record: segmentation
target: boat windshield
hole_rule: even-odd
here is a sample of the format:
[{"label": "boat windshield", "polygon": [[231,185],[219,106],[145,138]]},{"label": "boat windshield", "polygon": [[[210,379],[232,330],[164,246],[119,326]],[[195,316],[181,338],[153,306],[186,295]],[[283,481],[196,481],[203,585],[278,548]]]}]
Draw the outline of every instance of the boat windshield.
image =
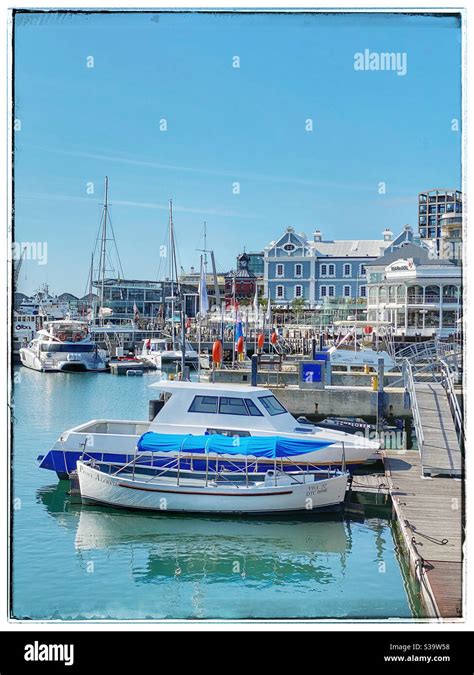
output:
[{"label": "boat windshield", "polygon": [[85,344],[56,343],[41,343],[41,352],[67,352],[69,353],[74,352],[91,352],[95,350],[95,345],[91,343]]},{"label": "boat windshield", "polygon": [[287,413],[288,412],[285,407],[281,404],[275,396],[271,395],[267,396],[259,397],[259,400],[264,407],[271,416]]}]

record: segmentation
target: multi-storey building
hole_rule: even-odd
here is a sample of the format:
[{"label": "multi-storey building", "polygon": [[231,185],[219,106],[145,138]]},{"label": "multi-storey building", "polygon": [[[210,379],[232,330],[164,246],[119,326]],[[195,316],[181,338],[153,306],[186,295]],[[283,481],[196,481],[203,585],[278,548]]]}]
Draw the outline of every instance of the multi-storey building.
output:
[{"label": "multi-storey building", "polygon": [[368,297],[367,316],[368,321],[390,321],[394,327],[396,336],[405,337],[421,336],[428,337],[445,337],[455,332],[462,312],[462,272],[461,267],[448,260],[435,257],[426,247],[415,243],[409,243],[393,250],[386,250],[380,258],[370,263],[367,268]]},{"label": "multi-storey building", "polygon": [[458,190],[448,189],[435,189],[419,193],[418,198],[418,229],[421,240],[432,245],[437,252],[440,253],[442,241],[442,223],[439,221],[444,214],[462,214],[462,192]]},{"label": "multi-storey building", "polygon": [[410,227],[406,226],[403,232],[394,239],[391,231],[387,228],[383,233],[383,238],[378,240],[324,240],[320,231],[314,232],[313,239],[309,240],[304,234],[298,234],[290,226],[279,239],[271,243],[265,250],[264,295],[269,297],[274,305],[284,308],[290,306],[294,299],[302,299],[308,308],[318,308],[326,299],[341,298],[347,301],[367,298],[366,270],[369,263],[377,259],[387,247],[397,247],[413,235]]}]

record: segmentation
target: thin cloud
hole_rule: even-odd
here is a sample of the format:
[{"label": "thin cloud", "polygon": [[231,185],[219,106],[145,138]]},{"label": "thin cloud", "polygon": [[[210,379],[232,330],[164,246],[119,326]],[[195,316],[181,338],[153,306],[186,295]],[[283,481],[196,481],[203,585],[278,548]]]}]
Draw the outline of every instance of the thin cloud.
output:
[{"label": "thin cloud", "polygon": [[[185,206],[177,204],[173,201],[173,210],[176,212],[225,217],[235,217],[249,219],[257,217],[253,214],[245,214],[229,210],[223,210],[216,207],[202,208]],[[46,193],[29,193],[27,194],[17,193],[14,199],[45,199],[63,201],[72,201],[91,202],[94,198]],[[155,202],[143,202],[131,200],[111,200],[111,206],[128,206],[137,208],[152,209],[168,211],[169,207],[168,203],[164,204]]]},{"label": "thin cloud", "polygon": [[248,173],[237,168],[233,170],[219,170],[183,165],[179,165],[107,154],[70,150],[65,150],[31,145],[27,147],[65,156],[78,157],[110,163],[118,163],[130,165],[147,167],[151,169],[193,173],[221,177],[227,177],[234,180],[247,180],[298,185],[316,188],[333,188],[359,191],[364,189],[373,191],[373,185],[357,185],[353,183],[345,183],[306,179],[297,177],[282,176],[256,173]]}]

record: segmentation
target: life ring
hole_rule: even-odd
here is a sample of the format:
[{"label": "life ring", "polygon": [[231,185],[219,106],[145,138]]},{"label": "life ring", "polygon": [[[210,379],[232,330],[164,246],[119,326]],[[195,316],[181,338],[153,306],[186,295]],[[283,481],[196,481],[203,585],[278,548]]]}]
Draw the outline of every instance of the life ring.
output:
[{"label": "life ring", "polygon": [[80,333],[76,333],[75,335],[74,333],[73,341],[76,342],[81,341],[82,339],[82,335]]},{"label": "life ring", "polygon": [[58,333],[57,338],[59,341],[64,342],[66,339],[66,334],[62,332],[60,333]]}]

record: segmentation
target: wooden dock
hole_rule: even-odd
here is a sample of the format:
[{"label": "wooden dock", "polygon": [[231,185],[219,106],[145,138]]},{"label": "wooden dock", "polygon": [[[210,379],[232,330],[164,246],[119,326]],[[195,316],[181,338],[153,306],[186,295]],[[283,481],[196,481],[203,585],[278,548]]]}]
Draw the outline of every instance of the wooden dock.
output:
[{"label": "wooden dock", "polygon": [[424,439],[421,453],[423,473],[425,475],[447,475],[457,477],[462,476],[462,457],[457,435],[445,390],[440,383],[432,382],[428,383],[415,383],[415,389],[416,399],[419,410]]},{"label": "wooden dock", "polygon": [[402,454],[395,452],[384,452],[384,462],[387,482],[390,487],[394,512],[397,518],[411,570],[420,583],[420,591],[428,616],[433,618],[460,619],[463,615],[462,581],[463,503],[462,484],[461,480],[445,476],[423,477],[420,455],[417,451],[410,451]]}]

